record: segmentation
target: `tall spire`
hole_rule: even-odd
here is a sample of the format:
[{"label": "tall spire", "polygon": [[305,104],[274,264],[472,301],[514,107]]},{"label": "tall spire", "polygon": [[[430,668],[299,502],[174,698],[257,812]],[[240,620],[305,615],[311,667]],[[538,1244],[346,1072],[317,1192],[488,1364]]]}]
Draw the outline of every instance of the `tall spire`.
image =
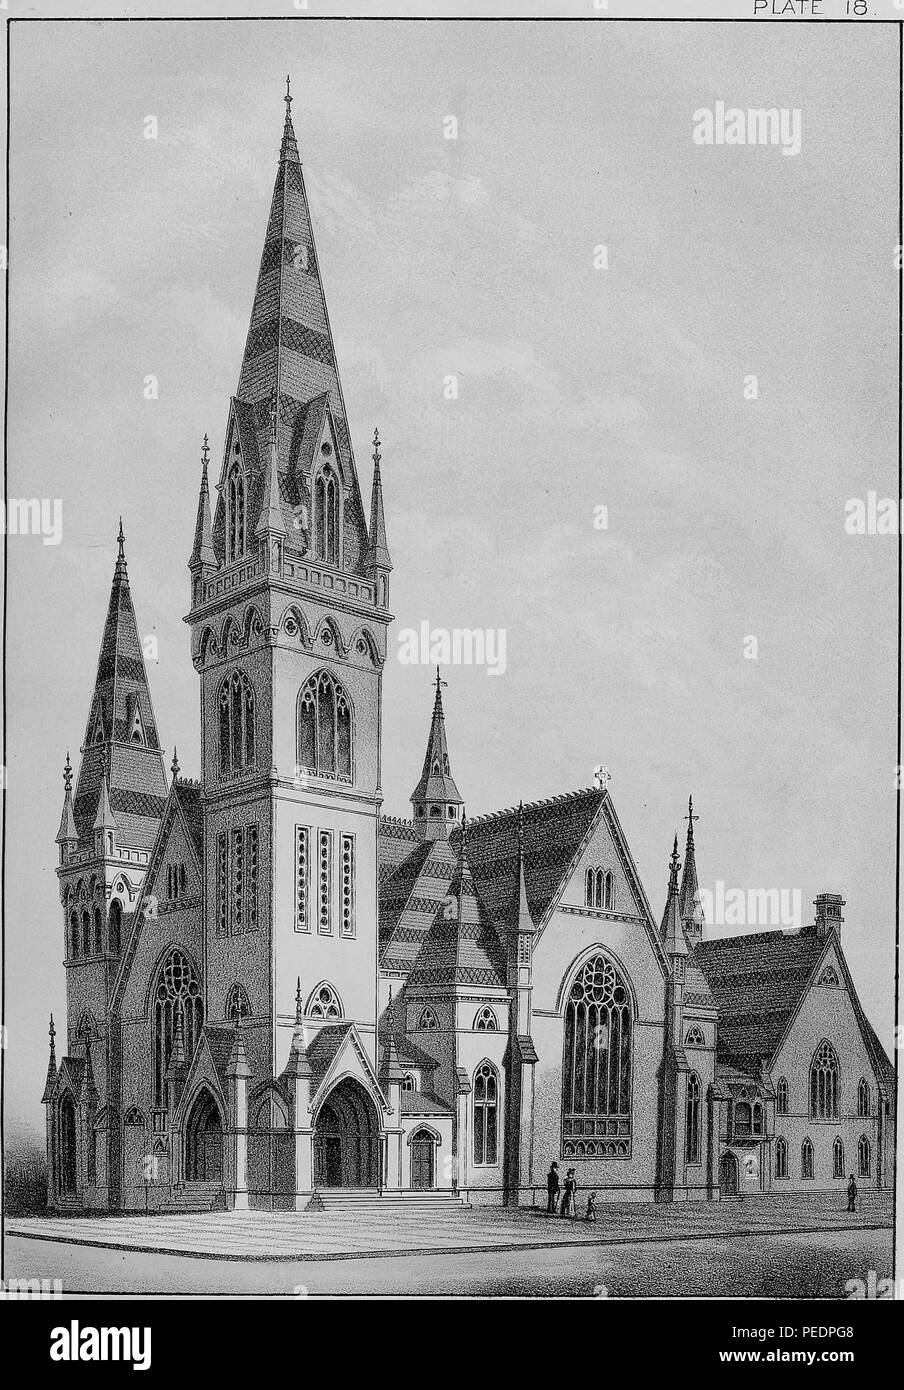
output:
[{"label": "tall spire", "polygon": [[215,567],[216,559],[212,537],[212,528],[208,476],[209,448],[208,437],[205,432],[202,448],[202,472],[193,547],[189,565],[190,570],[206,566]]},{"label": "tall spire", "polygon": [[689,953],[680,917],[678,880],[679,862],[676,831],[670,862],[670,869],[667,899],[661,930],[664,948],[667,955],[674,956],[682,956]]},{"label": "tall spire", "polygon": [[49,1041],[50,1045],[48,1066],[44,1091],[42,1098],[42,1103],[46,1103],[51,1100],[57,1073],[55,1049],[55,1027],[53,1017],[51,1013],[49,1025]]},{"label": "tall spire", "polygon": [[681,919],[690,938],[698,941],[702,934],[702,916],[698,898],[698,881],[696,868],[693,824],[698,817],[694,815],[692,797],[689,797],[688,807],[686,849],[681,884],[679,902]]},{"label": "tall spire", "polygon": [[154,843],[167,792],[167,782],[146,673],[143,650],[134,613],[125,556],[123,531],[120,525],[117,556],[73,805],[75,825],[80,841],[91,840],[106,778],[108,807],[119,828],[121,846],[149,850]]},{"label": "tall spire", "polygon": [[429,737],[421,778],[411,795],[416,821],[426,839],[448,838],[449,829],[458,822],[463,802],[451,774],[447,744],[441,690],[446,683],[442,681],[437,666],[435,683],[436,690]]},{"label": "tall spire", "polygon": [[71,790],[72,786],[72,771],[69,752],[67,749],[66,761],[63,774],[64,786],[64,803],[59,830],[55,841],[61,845],[69,845],[77,843],[78,837],[74,816]]},{"label": "tall spire", "polygon": [[367,564],[370,571],[380,568],[390,572],[392,568],[386,537],[382,492],[380,440],[378,431],[375,427],[373,442],[373,478]]}]

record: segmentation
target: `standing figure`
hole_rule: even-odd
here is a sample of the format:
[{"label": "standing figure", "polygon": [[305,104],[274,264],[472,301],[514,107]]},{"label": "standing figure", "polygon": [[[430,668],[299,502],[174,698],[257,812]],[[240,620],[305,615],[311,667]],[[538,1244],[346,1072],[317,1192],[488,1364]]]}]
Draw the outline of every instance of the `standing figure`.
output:
[{"label": "standing figure", "polygon": [[547,1215],[551,1214],[555,1214],[556,1210],[560,1185],[557,1162],[553,1161],[550,1168],[547,1178]]}]

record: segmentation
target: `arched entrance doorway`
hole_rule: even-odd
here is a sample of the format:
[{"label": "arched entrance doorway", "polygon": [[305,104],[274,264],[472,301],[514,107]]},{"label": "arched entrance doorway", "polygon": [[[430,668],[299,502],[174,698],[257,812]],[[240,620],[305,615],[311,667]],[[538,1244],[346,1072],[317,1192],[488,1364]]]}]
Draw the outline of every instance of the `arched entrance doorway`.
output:
[{"label": "arched entrance doorway", "polygon": [[360,1083],[351,1078],[345,1078],[335,1086],[319,1109],[314,1129],[314,1187],[376,1187],[378,1182],[378,1156],[379,1122],[373,1101]]},{"label": "arched entrance doorway", "polygon": [[721,1157],[719,1170],[720,1178],[720,1184],[722,1195],[738,1195],[738,1162],[736,1157],[732,1152],[727,1152]]},{"label": "arched entrance doorway", "polygon": [[223,1171],[223,1142],[222,1121],[214,1096],[207,1090],[202,1090],[193,1103],[185,1127],[185,1177],[187,1181],[202,1181],[207,1182],[222,1181]]},{"label": "arched entrance doorway", "polygon": [[427,1131],[419,1130],[411,1138],[411,1187],[415,1190],[429,1190],[435,1187],[435,1137]]},{"label": "arched entrance doorway", "polygon": [[60,1102],[59,1119],[60,1147],[60,1193],[66,1195],[75,1194],[77,1189],[76,1135],[76,1114],[74,1101],[70,1094],[66,1093]]}]

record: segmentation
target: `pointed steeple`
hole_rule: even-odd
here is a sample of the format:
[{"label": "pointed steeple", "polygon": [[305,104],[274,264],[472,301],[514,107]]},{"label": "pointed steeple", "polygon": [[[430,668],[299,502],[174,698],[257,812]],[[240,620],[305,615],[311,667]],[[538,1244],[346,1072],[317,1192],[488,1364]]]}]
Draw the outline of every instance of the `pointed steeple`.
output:
[{"label": "pointed steeple", "polygon": [[446,683],[442,681],[437,667],[436,692],[425,759],[420,780],[411,795],[416,825],[420,828],[424,838],[432,839],[448,838],[450,828],[455,826],[460,816],[463,803],[451,773],[446,737],[441,689]]},{"label": "pointed steeple", "polygon": [[116,831],[117,824],[111,808],[107,776],[105,772],[98,799],[98,806],[93,828],[95,835],[103,836],[104,832],[110,830]]},{"label": "pointed steeple", "polygon": [[55,1051],[55,1027],[52,1014],[50,1015],[49,1032],[50,1048],[47,1075],[41,1103],[46,1103],[51,1100],[57,1075],[57,1069]]},{"label": "pointed steeple", "polygon": [[679,862],[676,831],[670,863],[670,870],[667,900],[662,924],[661,933],[666,954],[672,956],[685,956],[689,952],[680,917],[678,880]]},{"label": "pointed steeple", "polygon": [[66,761],[64,772],[64,803],[59,830],[56,837],[56,842],[62,846],[71,846],[77,844],[78,836],[75,824],[71,792],[72,786],[72,771],[69,753],[67,749]]},{"label": "pointed steeple", "polygon": [[273,535],[282,536],[286,534],[279,493],[278,448],[278,413],[277,398],[275,390],[271,397],[269,410],[270,426],[270,435],[265,468],[266,482],[260,516],[256,529],[256,535],[261,536]]},{"label": "pointed steeple", "polygon": [[379,433],[375,428],[373,443],[374,447],[373,460],[374,464],[367,562],[368,570],[372,572],[381,569],[388,572],[393,570],[387,544],[383,505],[381,472],[380,468],[381,458]]},{"label": "pointed steeple", "polygon": [[289,1056],[286,1067],[286,1075],[302,1078],[312,1076],[312,1069],[306,1051],[303,1004],[300,976],[297,976],[296,997],[295,1023]]},{"label": "pointed steeple", "polygon": [[120,847],[149,850],[154,842],[167,793],[166,777],[130,590],[121,522],[117,556],[73,805],[74,820],[79,839],[90,843],[100,803],[106,796],[106,812],[118,825]]},{"label": "pointed steeple", "polygon": [[209,450],[208,436],[205,432],[202,450],[202,471],[193,548],[188,568],[194,573],[206,567],[214,568],[216,564],[216,557],[213,545],[208,476]]},{"label": "pointed steeple", "polygon": [[697,818],[693,812],[692,797],[689,797],[688,824],[685,858],[683,868],[679,900],[680,916],[686,932],[691,940],[700,940],[702,935],[702,913],[698,900],[698,882],[696,869],[693,824]]}]

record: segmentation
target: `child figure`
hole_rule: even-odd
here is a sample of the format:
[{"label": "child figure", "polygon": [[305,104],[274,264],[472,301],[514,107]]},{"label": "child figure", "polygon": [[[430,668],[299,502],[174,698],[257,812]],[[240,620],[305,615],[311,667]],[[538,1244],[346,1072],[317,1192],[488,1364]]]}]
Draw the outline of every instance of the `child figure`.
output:
[{"label": "child figure", "polygon": [[585,1219],[586,1222],[596,1223],[596,1208],[597,1194],[595,1191],[590,1194],[588,1198]]}]

